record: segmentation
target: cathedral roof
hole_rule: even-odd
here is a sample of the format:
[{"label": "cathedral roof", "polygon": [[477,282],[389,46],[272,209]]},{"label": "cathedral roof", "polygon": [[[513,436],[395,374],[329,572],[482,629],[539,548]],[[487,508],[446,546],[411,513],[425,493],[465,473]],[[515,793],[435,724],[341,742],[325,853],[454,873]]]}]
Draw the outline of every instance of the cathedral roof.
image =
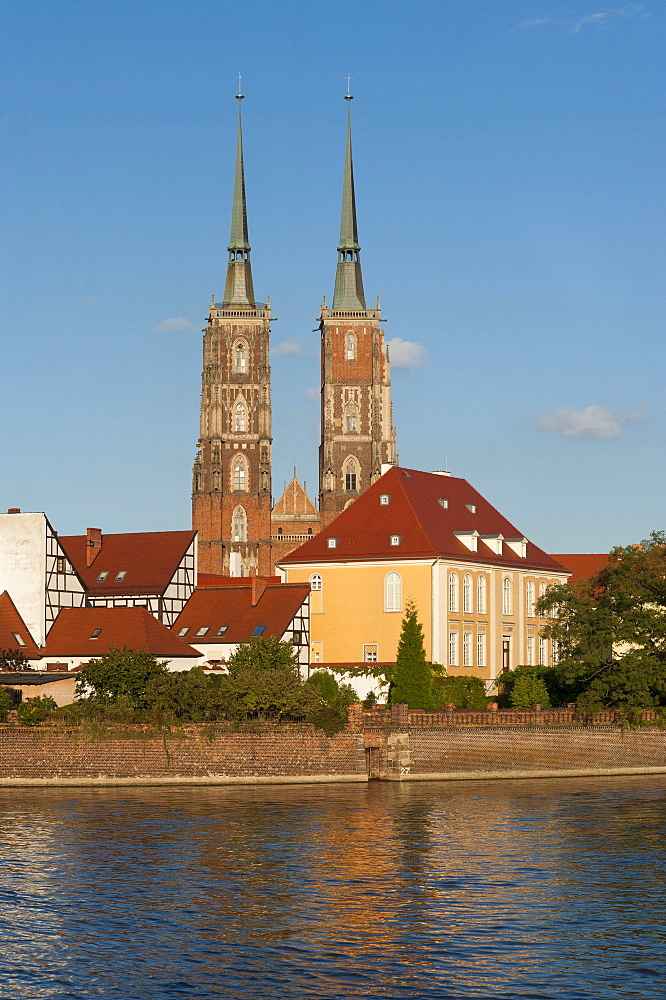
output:
[{"label": "cathedral roof", "polygon": [[82,656],[97,657],[109,652],[111,647],[144,650],[160,657],[190,657],[197,658],[200,654],[159,621],[144,608],[134,607],[65,608],[61,610],[49,632],[46,644],[41,651],[42,656]]},{"label": "cathedral roof", "polygon": [[562,573],[566,571],[560,563],[530,541],[465,480],[438,473],[428,473],[393,466],[314,538],[306,542],[280,561],[280,565],[377,560],[428,559],[447,558],[466,562],[498,565],[510,568],[530,568]]},{"label": "cathedral roof", "polygon": [[[250,577],[246,578],[234,578],[235,586],[197,588],[172,626],[174,633],[179,636],[187,629],[183,636],[190,642],[227,644],[245,642],[254,634],[269,636],[282,636],[309,595],[310,587],[306,584],[277,584],[268,582],[265,578]],[[203,629],[207,629],[203,635],[196,636]]]},{"label": "cathedral roof", "polygon": [[195,538],[196,531],[167,531],[102,535],[101,547],[90,566],[86,565],[89,539],[86,535],[76,536],[59,536],[59,542],[84,583],[90,596],[160,593],[167,587],[185,553]]},{"label": "cathedral roof", "polygon": [[28,658],[35,658],[40,656],[39,649],[8,592],[5,590],[0,596],[0,649],[20,649]]},{"label": "cathedral roof", "polygon": [[304,487],[294,474],[290,483],[286,485],[282,495],[273,508],[272,515],[274,519],[278,519],[309,516],[313,516],[315,520],[319,520],[319,513],[315,505],[308,495]]}]

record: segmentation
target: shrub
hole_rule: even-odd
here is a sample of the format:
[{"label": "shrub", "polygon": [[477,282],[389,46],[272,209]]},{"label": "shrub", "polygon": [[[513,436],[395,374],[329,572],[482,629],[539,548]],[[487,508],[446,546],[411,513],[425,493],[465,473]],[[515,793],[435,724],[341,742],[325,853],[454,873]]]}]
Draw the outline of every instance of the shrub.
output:
[{"label": "shrub", "polygon": [[487,700],[484,682],[480,678],[471,676],[447,676],[435,678],[433,685],[433,699],[436,707],[441,709],[447,704],[454,704],[456,708],[472,710],[482,710],[486,708]]},{"label": "shrub", "polygon": [[46,719],[57,707],[55,700],[48,696],[38,696],[21,702],[17,707],[18,718],[22,725],[33,726],[38,724]]},{"label": "shrub", "polygon": [[0,722],[5,722],[7,718],[7,714],[11,704],[11,693],[6,689],[0,687]]},{"label": "shrub", "polygon": [[516,678],[509,696],[511,707],[518,709],[528,709],[537,703],[545,707],[550,707],[550,700],[547,687],[543,678],[534,673],[524,672]]}]

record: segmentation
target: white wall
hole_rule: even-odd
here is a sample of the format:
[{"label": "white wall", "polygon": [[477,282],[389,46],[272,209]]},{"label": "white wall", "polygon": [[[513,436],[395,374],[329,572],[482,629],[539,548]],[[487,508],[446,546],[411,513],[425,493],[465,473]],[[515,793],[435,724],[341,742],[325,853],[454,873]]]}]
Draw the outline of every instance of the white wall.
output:
[{"label": "white wall", "polygon": [[7,590],[22,617],[34,640],[40,646],[44,644],[46,636],[45,616],[46,546],[46,516],[42,513],[0,514],[0,593]]}]

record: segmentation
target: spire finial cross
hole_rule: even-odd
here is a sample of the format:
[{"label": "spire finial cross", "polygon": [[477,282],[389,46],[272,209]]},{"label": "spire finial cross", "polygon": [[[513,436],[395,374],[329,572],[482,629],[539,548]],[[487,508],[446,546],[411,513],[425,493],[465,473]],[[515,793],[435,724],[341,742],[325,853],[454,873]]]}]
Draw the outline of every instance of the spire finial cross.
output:
[{"label": "spire finial cross", "polygon": [[353,97],[350,92],[350,82],[352,78],[349,72],[346,77],[347,83],[347,93],[345,96],[345,100],[349,102],[353,99]]},{"label": "spire finial cross", "polygon": [[244,99],[244,95],[242,93],[241,87],[241,83],[242,77],[240,71],[237,76],[238,82],[238,93],[236,97],[239,101],[243,99]]}]

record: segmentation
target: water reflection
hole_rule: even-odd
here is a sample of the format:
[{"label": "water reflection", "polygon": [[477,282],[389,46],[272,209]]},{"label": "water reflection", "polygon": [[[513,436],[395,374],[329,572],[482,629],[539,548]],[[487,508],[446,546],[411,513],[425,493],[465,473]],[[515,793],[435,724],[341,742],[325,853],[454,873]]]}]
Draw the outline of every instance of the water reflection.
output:
[{"label": "water reflection", "polygon": [[205,788],[0,790],[0,930],[4,944],[0,968],[0,997],[239,997],[243,998],[350,997],[663,997],[665,778],[566,781]]}]

